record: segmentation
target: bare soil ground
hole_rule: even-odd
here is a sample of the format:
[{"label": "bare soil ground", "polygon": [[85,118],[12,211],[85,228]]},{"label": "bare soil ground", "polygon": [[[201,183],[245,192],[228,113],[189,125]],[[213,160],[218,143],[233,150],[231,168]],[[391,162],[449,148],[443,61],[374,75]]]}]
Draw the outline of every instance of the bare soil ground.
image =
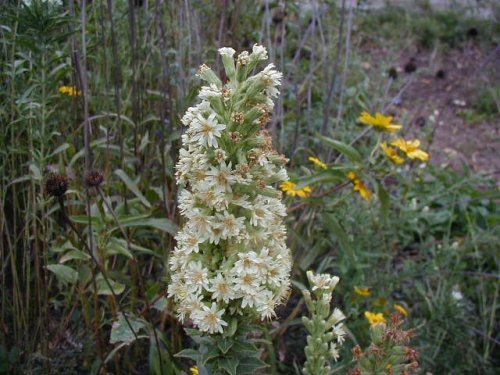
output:
[{"label": "bare soil ground", "polygon": [[500,180],[500,118],[494,116],[476,121],[467,120],[465,115],[474,105],[477,100],[478,88],[487,81],[500,83],[500,72],[498,63],[500,56],[500,48],[492,47],[490,51],[485,51],[471,44],[467,48],[450,50],[438,56],[433,55],[431,51],[424,51],[414,56],[406,57],[401,63],[402,68],[413,57],[417,70],[414,74],[413,81],[401,96],[401,104],[398,111],[408,113],[411,119],[410,134],[428,133],[426,127],[433,127],[430,131],[430,150],[432,154],[432,163],[439,165],[448,164],[459,170],[465,164],[475,172],[489,174]]}]

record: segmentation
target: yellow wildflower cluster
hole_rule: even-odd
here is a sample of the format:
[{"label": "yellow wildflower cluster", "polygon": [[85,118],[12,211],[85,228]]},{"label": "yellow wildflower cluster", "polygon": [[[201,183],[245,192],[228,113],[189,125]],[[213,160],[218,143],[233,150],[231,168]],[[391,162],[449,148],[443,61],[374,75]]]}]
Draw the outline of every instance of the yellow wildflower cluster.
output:
[{"label": "yellow wildflower cluster", "polygon": [[82,94],[82,92],[75,86],[62,86],[60,87],[59,88],[59,93],[64,94],[71,96],[81,96]]},{"label": "yellow wildflower cluster", "polygon": [[379,324],[381,323],[385,323],[386,321],[385,317],[384,317],[383,313],[375,313],[368,311],[367,310],[364,314],[366,318],[372,326],[373,325]]},{"label": "yellow wildflower cluster", "polygon": [[285,181],[287,182],[283,182],[280,186],[281,190],[285,192],[287,195],[295,197],[296,196],[303,198],[309,197],[312,192],[312,188],[308,186],[306,186],[300,189],[297,189],[297,184],[291,181]]},{"label": "yellow wildflower cluster", "polygon": [[318,167],[323,169],[327,169],[327,164],[323,162],[318,158],[316,157],[312,157],[312,156],[307,159],[310,161]]},{"label": "yellow wildflower cluster", "polygon": [[358,191],[361,196],[366,200],[369,201],[372,197],[373,194],[359,177],[356,173],[351,171],[347,174],[348,178],[352,181],[354,185],[353,189],[354,191]]},{"label": "yellow wildflower cluster", "polygon": [[[380,146],[389,159],[396,164],[400,165],[405,162],[405,158],[398,153],[401,152],[410,159],[418,159],[424,161],[426,161],[430,158],[428,153],[420,149],[420,142],[418,139],[414,140],[406,140],[403,138],[399,138],[392,141],[389,146],[386,142],[382,142]],[[385,116],[378,112],[373,116],[366,111],[361,113],[358,121],[367,125],[371,125],[380,130],[384,130],[390,132],[394,132],[401,129],[402,125],[392,123],[393,117],[391,116]]]}]

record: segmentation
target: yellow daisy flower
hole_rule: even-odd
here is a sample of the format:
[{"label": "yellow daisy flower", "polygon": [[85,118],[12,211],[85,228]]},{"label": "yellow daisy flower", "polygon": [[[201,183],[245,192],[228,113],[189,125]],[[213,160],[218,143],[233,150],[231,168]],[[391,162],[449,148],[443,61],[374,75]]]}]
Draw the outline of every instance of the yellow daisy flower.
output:
[{"label": "yellow daisy flower", "polygon": [[397,151],[394,147],[388,146],[386,142],[382,142],[380,146],[384,152],[389,158],[390,160],[399,165],[404,163],[405,159],[398,155]]},{"label": "yellow daisy flower", "polygon": [[351,171],[347,175],[349,179],[353,181],[354,185],[353,189],[354,191],[358,191],[361,196],[366,200],[369,201],[372,197],[372,193],[363,182],[356,173]]},{"label": "yellow daisy flower", "polygon": [[402,128],[402,125],[396,124],[392,124],[393,116],[385,116],[378,112],[373,116],[365,111],[360,114],[358,121],[364,124],[374,126],[380,130],[386,130],[384,131],[394,132]]},{"label": "yellow daisy flower", "polygon": [[327,164],[323,162],[318,158],[312,156],[307,159],[310,161],[318,167],[323,169],[327,169]]},{"label": "yellow daisy flower", "polygon": [[402,315],[406,317],[408,316],[408,312],[402,305],[398,304],[394,304],[393,308],[402,314]]},{"label": "yellow daisy flower", "polygon": [[312,192],[312,188],[308,186],[306,186],[300,189],[297,189],[297,184],[291,181],[285,181],[287,182],[283,182],[280,186],[281,190],[285,192],[287,195],[295,197],[296,196],[303,198],[309,197]]},{"label": "yellow daisy flower", "polygon": [[429,154],[419,148],[420,146],[420,142],[418,139],[414,140],[406,140],[402,137],[391,142],[392,145],[397,147],[407,155],[411,159],[419,159],[425,161],[429,160]]},{"label": "yellow daisy flower", "polygon": [[355,286],[354,289],[355,293],[359,295],[360,296],[365,297],[369,297],[372,293],[372,292],[371,288],[361,287],[359,287]]},{"label": "yellow daisy flower", "polygon": [[58,91],[62,94],[66,94],[70,96],[81,96],[82,94],[82,92],[75,86],[61,86]]},{"label": "yellow daisy flower", "polygon": [[198,375],[200,374],[199,370],[197,366],[192,366],[190,369],[191,375]]},{"label": "yellow daisy flower", "polygon": [[379,324],[381,323],[385,323],[386,321],[382,313],[373,313],[369,311],[366,311],[364,314],[366,318],[372,326],[373,325]]}]

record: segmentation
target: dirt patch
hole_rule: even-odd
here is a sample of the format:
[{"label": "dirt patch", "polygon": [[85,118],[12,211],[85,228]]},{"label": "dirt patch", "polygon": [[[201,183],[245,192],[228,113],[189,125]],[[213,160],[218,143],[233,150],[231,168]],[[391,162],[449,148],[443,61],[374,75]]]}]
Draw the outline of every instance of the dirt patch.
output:
[{"label": "dirt patch", "polygon": [[[416,136],[427,140],[432,157],[431,162],[436,165],[449,165],[460,171],[466,166],[478,173],[490,175],[500,183],[500,120],[498,114],[489,114],[484,116],[477,110],[478,96],[489,87],[500,84],[500,72],[497,67],[500,56],[500,48],[492,46],[488,50],[472,43],[462,48],[449,50],[439,53],[427,50],[421,51],[414,54],[404,54],[398,59],[397,68],[399,79],[410,79],[408,86],[389,109],[399,118],[404,116],[410,119],[405,136]],[[416,72],[406,74],[405,70],[412,70],[412,63],[416,68]]]}]

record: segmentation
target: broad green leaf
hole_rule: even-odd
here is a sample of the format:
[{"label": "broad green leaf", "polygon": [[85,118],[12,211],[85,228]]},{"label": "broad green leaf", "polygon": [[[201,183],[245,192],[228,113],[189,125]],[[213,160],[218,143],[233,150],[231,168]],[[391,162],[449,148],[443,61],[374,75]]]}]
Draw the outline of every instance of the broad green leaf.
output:
[{"label": "broad green leaf", "polygon": [[54,273],[60,281],[61,281],[65,284],[72,284],[76,283],[78,279],[78,275],[77,271],[70,267],[65,265],[59,264],[52,264],[47,266],[47,269]]},{"label": "broad green leaf", "polygon": [[230,375],[238,375],[237,370],[239,364],[239,360],[238,359],[233,357],[234,358],[223,358],[218,361],[219,363],[219,367],[225,370]]},{"label": "broad green leaf", "polygon": [[[328,214],[330,215],[326,215],[326,219],[327,229],[332,231],[335,236],[335,238],[339,244],[342,250],[347,254],[350,259],[350,261],[355,262],[356,259],[352,242],[343,228],[337,220],[332,214]],[[350,266],[354,266],[354,263]]]},{"label": "broad green leaf", "polygon": [[80,250],[76,249],[72,249],[63,255],[59,260],[60,263],[64,263],[70,260],[75,260],[73,259],[80,260],[87,260],[91,258],[88,254]]},{"label": "broad green leaf", "polygon": [[152,207],[151,206],[150,202],[146,199],[146,197],[142,194],[137,185],[126,173],[126,172],[121,169],[117,169],[114,173],[122,180],[130,191],[139,199],[140,199],[143,204],[148,208]]},{"label": "broad green leaf", "polygon": [[197,350],[191,349],[185,349],[175,354],[174,357],[184,358],[188,358],[198,362],[201,356],[201,355]]},{"label": "broad green leaf", "polygon": [[108,277],[107,279],[109,283],[111,286],[112,290],[111,291],[110,287],[104,278],[102,274],[98,274],[96,278],[97,294],[100,295],[112,295],[113,293],[117,295],[121,294],[125,289],[124,285],[118,282],[114,281]]},{"label": "broad green leaf", "polygon": [[126,241],[124,239],[116,238],[112,237],[107,244],[105,248],[106,255],[109,256],[119,254],[123,255],[130,259],[134,258],[133,254],[128,250],[128,246]]},{"label": "broad green leaf", "polygon": [[257,371],[258,370],[267,367],[268,365],[257,357],[245,357],[240,359],[240,362],[238,366],[238,375],[254,375]]},{"label": "broad green leaf", "polygon": [[173,235],[177,234],[177,226],[173,222],[168,219],[164,218],[150,218],[144,219],[138,219],[130,221],[122,222],[121,223],[123,227],[151,227]]},{"label": "broad green leaf", "polygon": [[152,307],[159,311],[165,311],[168,305],[168,301],[166,297],[162,297],[156,301],[153,305]]},{"label": "broad green leaf", "polygon": [[356,149],[351,146],[339,141],[330,138],[319,134],[317,136],[323,141],[345,156],[350,160],[358,163],[362,163],[362,157],[360,153]]},{"label": "broad green leaf", "polygon": [[120,312],[118,318],[119,319],[113,322],[111,331],[110,340],[110,344],[119,343],[125,343],[129,344],[136,340],[135,334],[137,337],[141,329],[145,328],[146,324],[143,320],[131,315],[127,315],[128,323],[124,316]]},{"label": "broad green leaf", "polygon": [[218,340],[217,344],[219,348],[223,354],[226,354],[229,350],[233,346],[234,342],[225,338],[220,338],[222,339]]}]

